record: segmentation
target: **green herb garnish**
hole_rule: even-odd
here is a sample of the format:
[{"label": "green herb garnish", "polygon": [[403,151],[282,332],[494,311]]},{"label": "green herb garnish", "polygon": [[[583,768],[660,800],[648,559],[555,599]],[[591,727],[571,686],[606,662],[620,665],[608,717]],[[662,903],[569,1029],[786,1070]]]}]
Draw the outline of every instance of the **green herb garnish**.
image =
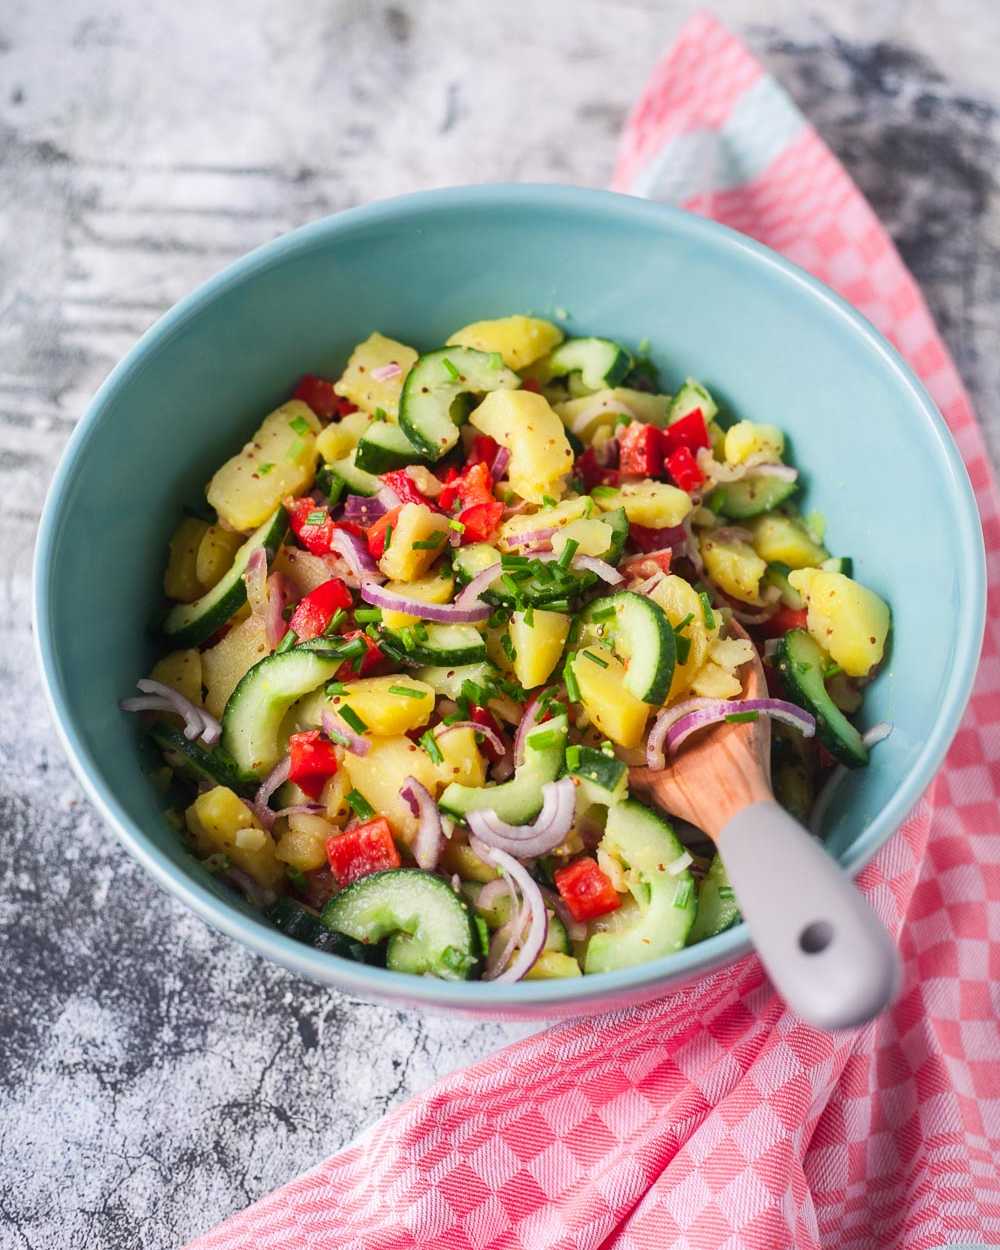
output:
[{"label": "green herb garnish", "polygon": [[757,721],[760,714],[756,711],[748,711],[746,712],[729,714],[725,718],[726,723],[747,723]]},{"label": "green herb garnish", "polygon": [[325,688],[325,694],[329,697],[347,694],[347,687],[344,683],[337,681],[330,681]]},{"label": "green herb garnish", "polygon": [[517,653],[509,634],[504,634],[500,641],[502,649],[510,662],[513,664],[517,657]]},{"label": "green herb garnish", "polygon": [[377,405],[374,412],[374,421],[384,422],[388,422],[388,415],[385,409]]},{"label": "green herb garnish", "polygon": [[286,877],[295,889],[300,892],[305,892],[308,886],[308,882],[305,873],[300,869],[291,865],[286,865]]},{"label": "green herb garnish", "polygon": [[546,494],[542,496],[542,503],[544,508],[552,508],[556,507],[557,501],[549,495]]},{"label": "green herb garnish", "polygon": [[346,795],[346,801],[360,821],[366,821],[374,817],[375,813],[374,809],[361,793],[357,789],[353,789]]},{"label": "green herb garnish", "polygon": [[673,900],[673,906],[677,908],[683,908],[687,906],[691,900],[693,892],[693,884],[690,878],[688,878],[679,882]]},{"label": "green herb garnish", "polygon": [[361,608],[355,609],[354,615],[356,621],[363,624],[377,622],[381,620],[382,616],[381,610],[377,608],[372,607],[370,608]]},{"label": "green herb garnish", "polygon": [[731,886],[720,886],[718,889],[718,897],[722,900],[730,900],[735,898],[735,892]]},{"label": "green herb garnish", "polygon": [[298,640],[296,633],[290,629],[285,634],[278,645],[275,650],[275,654],[281,654],[293,648]]},{"label": "green herb garnish", "polygon": [[441,530],[431,535],[429,539],[414,541],[411,545],[411,550],[435,550],[442,545],[445,540],[445,535]]},{"label": "green herb garnish", "polygon": [[340,625],[346,617],[346,613],[344,609],[338,607],[334,612],[323,634],[328,635],[336,632]]},{"label": "green herb garnish", "polygon": [[592,499],[610,498],[614,497],[619,493],[616,487],[605,485],[597,485],[590,492]]},{"label": "green herb garnish", "polygon": [[275,466],[273,462],[266,462],[259,465],[257,469],[257,474],[261,477],[266,476],[273,470]]},{"label": "green herb garnish", "polygon": [[424,748],[433,763],[440,765],[443,761],[444,757],[436,738],[431,730],[427,730],[419,739],[420,743]]},{"label": "green herb garnish", "polygon": [[581,748],[577,745],[569,745],[566,750],[565,756],[567,768],[572,771],[579,768],[581,761]]},{"label": "green herb garnish", "polygon": [[460,377],[460,372],[446,356],[441,363],[453,381],[457,381]]},{"label": "green herb garnish", "polygon": [[388,688],[388,694],[415,699],[423,699],[425,696],[425,692],[404,686],[393,685]]},{"label": "green herb garnish", "polygon": [[601,622],[612,618],[616,613],[616,609],[611,603],[602,607],[593,609],[589,614],[592,622]]},{"label": "green herb garnish", "polygon": [[457,519],[454,518],[449,520],[449,528],[460,534],[464,532],[466,527],[464,523]]},{"label": "green herb garnish", "polygon": [[589,650],[582,651],[583,656],[602,669],[606,670],[609,666],[608,662],[598,656]]},{"label": "green herb garnish", "polygon": [[715,616],[709,595],[705,591],[699,592],[699,597],[702,607],[703,620],[706,628],[710,630],[714,629],[715,625]]},{"label": "green herb garnish", "polygon": [[369,728],[366,723],[355,710],[348,705],[345,705],[338,708],[338,712],[341,717],[356,733],[361,734],[368,732]]},{"label": "green herb garnish", "polygon": [[393,532],[393,527],[391,524],[386,527],[385,536],[385,540],[383,548],[383,552],[389,548]]},{"label": "green herb garnish", "polygon": [[566,539],[565,545],[559,556],[557,563],[558,567],[564,570],[568,569],[579,547],[579,541],[571,537]]},{"label": "green herb garnish", "polygon": [[563,670],[563,675],[568,699],[572,702],[576,703],[580,701],[581,697],[580,688],[573,669],[572,656],[566,660]]},{"label": "green herb garnish", "polygon": [[310,431],[310,426],[307,420],[302,416],[297,416],[288,422],[289,426],[296,434],[304,436]]}]

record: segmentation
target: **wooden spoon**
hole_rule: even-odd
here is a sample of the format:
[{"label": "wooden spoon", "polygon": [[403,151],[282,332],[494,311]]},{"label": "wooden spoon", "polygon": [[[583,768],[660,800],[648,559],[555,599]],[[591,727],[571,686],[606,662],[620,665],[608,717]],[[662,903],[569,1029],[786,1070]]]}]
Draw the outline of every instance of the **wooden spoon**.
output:
[{"label": "wooden spoon", "polygon": [[[717,846],[763,965],[790,1008],[806,1022],[827,1030],[855,1026],[873,1018],[891,1002],[899,982],[899,959],[894,942],[848,877],[810,834],[774,801],[770,777],[770,719],[763,715],[753,722],[719,724],[694,734],[669,756],[663,771],[632,767],[629,780],[636,789],[648,792],[663,809],[703,830]],[[768,693],[762,666],[757,655],[744,667],[744,698],[766,698]],[[731,631],[746,639],[741,626],[732,624]]]}]

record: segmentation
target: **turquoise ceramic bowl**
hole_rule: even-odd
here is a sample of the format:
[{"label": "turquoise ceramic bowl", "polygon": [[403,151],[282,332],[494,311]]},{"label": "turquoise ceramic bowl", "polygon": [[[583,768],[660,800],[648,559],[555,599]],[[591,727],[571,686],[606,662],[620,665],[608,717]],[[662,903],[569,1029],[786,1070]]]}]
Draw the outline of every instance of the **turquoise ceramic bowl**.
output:
[{"label": "turquoise ceramic bowl", "polygon": [[[353,344],[374,329],[429,348],[465,322],[517,312],[567,313],[570,333],[599,333],[636,345],[646,338],[671,388],[688,373],[705,381],[730,413],[786,429],[807,485],[806,503],[827,515],[833,550],[854,556],[859,576],[891,602],[896,622],[891,656],[864,705],[866,721],[891,720],[896,728],[867,771],[852,775],[829,815],[829,845],[851,872],[866,862],[901,823],[932,777],[956,731],[976,669],[984,617],[984,555],[979,520],[967,476],[944,423],[913,373],[870,325],[821,284],[745,237],[693,216],[613,194],[557,187],[494,186],[425,193],[349,211],[275,240],[227,269],[162,317],[112,373],[73,434],[51,489],[40,529],[35,568],[38,651],[53,712],[71,761],[90,797],[128,849],[160,883],[216,928],[299,974],[359,994],[464,1010],[550,1016],[602,1008],[656,996],[749,950],[744,926],[677,955],[616,974],[505,986],[416,979],[339,960],[292,941],[265,924],[190,858],[161,815],[156,794],[143,773],[135,724],[116,708],[154,658],[146,623],[158,602],[166,544],[184,500],[195,500],[209,476],[304,371],[336,374]],[[774,881],[776,900],[796,883]]]}]

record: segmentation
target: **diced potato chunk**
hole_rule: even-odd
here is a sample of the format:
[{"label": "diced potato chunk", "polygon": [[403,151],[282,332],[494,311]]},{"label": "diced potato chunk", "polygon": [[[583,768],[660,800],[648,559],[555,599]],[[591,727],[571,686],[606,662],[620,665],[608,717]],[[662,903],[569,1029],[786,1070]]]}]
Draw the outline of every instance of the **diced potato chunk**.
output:
[{"label": "diced potato chunk", "polygon": [[780,460],[784,450],[784,436],[781,430],[772,425],[741,421],[733,426],[726,432],[724,442],[724,453],[726,462],[731,465],[741,464],[752,455],[766,454],[776,460]]},{"label": "diced potato chunk", "polygon": [[756,518],[748,524],[753,537],[753,545],[759,556],[768,563],[782,563],[793,569],[818,566],[830,555],[824,547],[814,542],[800,522],[780,514],[770,514]]},{"label": "diced potato chunk", "polygon": [[207,489],[207,499],[227,527],[245,533],[262,524],[287,495],[302,495],[312,484],[317,464],[316,435],[320,429],[319,421],[308,406],[300,401],[292,400],[271,413],[240,452],[229,460],[215,473]]},{"label": "diced potato chunk", "polygon": [[449,530],[448,518],[423,504],[407,503],[401,509],[393,526],[390,542],[379,562],[380,570],[392,581],[408,583],[420,578],[440,555],[446,543]]},{"label": "diced potato chunk", "polygon": [[[354,348],[343,374],[334,387],[335,392],[372,415],[380,407],[393,422],[397,420],[399,400],[405,377],[418,358],[418,353],[412,348],[376,332]],[[380,380],[372,376],[372,372],[392,364],[400,365],[400,373],[390,378]]]},{"label": "diced potato chunk", "polygon": [[756,654],[753,645],[747,638],[736,638],[724,639],[718,638],[710,645],[710,658],[726,671],[734,672],[744,664],[752,660]]},{"label": "diced potato chunk", "polygon": [[[446,572],[436,572],[424,578],[409,582],[388,582],[384,589],[429,604],[443,604],[450,603],[454,590],[454,579]],[[396,632],[417,622],[422,618],[410,614],[384,609],[382,615],[383,624],[388,629]]]},{"label": "diced potato chunk", "polygon": [[718,665],[715,661],[709,659],[695,677],[690,688],[694,694],[702,697],[718,699],[727,699],[739,696],[742,691],[742,683],[739,678]]},{"label": "diced potato chunk", "polygon": [[235,626],[215,645],[202,653],[202,675],[206,690],[205,707],[215,718],[221,718],[228,700],[239,681],[253,665],[270,653],[263,622],[259,617],[249,617]]},{"label": "diced potato chunk", "polygon": [[623,484],[619,489],[602,489],[595,495],[596,501],[603,511],[611,511],[619,507],[623,507],[630,523],[652,528],[668,528],[681,524],[691,511],[692,503],[687,493],[674,486],[646,479]]},{"label": "diced potato chunk", "polygon": [[316,441],[317,450],[325,461],[337,460],[348,456],[354,449],[373,420],[372,414],[362,410],[333,421],[322,430]]},{"label": "diced potato chunk", "polygon": [[582,972],[578,961],[571,955],[552,950],[543,950],[525,975],[526,980],[562,979],[582,976]]},{"label": "diced potato chunk", "polygon": [[[338,714],[345,706],[351,708],[376,736],[392,736],[402,734],[426,724],[433,712],[435,695],[432,687],[405,674],[364,678],[346,683],[344,693],[328,699],[328,706]],[[406,689],[415,697],[392,692]]]},{"label": "diced potato chunk", "polygon": [[172,652],[158,661],[150,674],[151,678],[175,690],[197,706],[202,705],[202,654],[194,648]]},{"label": "diced potato chunk", "polygon": [[299,597],[303,597],[331,578],[336,575],[323,557],[314,555],[291,546],[282,546],[271,567],[273,572],[279,572],[288,578]]},{"label": "diced potato chunk", "polygon": [[440,787],[440,777],[437,766],[419,746],[406,737],[375,738],[367,755],[361,756],[345,753],[343,764],[353,787],[360,791],[376,811],[387,818],[394,834],[406,845],[411,845],[418,829],[418,819],[400,793],[408,777],[412,776],[435,795]]},{"label": "diced potato chunk", "polygon": [[192,517],[185,517],[178,526],[170,540],[168,561],[164,576],[164,592],[169,598],[187,603],[192,602],[201,596],[205,589],[197,578],[197,555],[202,539],[211,527],[208,522]]},{"label": "diced potato chunk", "polygon": [[541,504],[547,495],[558,499],[563,490],[563,479],[572,469],[574,459],[562,421],[542,395],[522,390],[498,390],[488,394],[469,418],[471,425],[510,450],[508,473],[511,488],[525,500]]},{"label": "diced potato chunk", "polygon": [[689,639],[690,645],[684,664],[675,664],[674,673],[665,704],[675,702],[689,690],[692,682],[707,658],[710,638],[716,636],[721,618],[715,613],[716,626],[711,636],[705,626],[702,605],[697,593],[684,578],[674,575],[669,575],[661,580],[650,592],[650,598],[663,609],[673,627],[677,627],[690,616],[683,635]]},{"label": "diced potato chunk", "polygon": [[583,706],[591,720],[601,733],[622,747],[637,747],[642,740],[650,706],[635,697],[624,686],[625,667],[610,649],[596,645],[585,648],[576,654],[573,664]]},{"label": "diced potato chunk", "polygon": [[736,599],[749,604],[760,604],[760,582],[766,570],[766,563],[748,543],[736,538],[720,538],[712,531],[708,531],[700,538],[700,549],[708,574],[724,592]]},{"label": "diced potato chunk", "polygon": [[464,881],[487,883],[499,875],[498,871],[477,856],[467,844],[453,839],[447,842],[440,860],[440,870],[446,874],[456,874]]},{"label": "diced potato chunk", "polygon": [[558,531],[551,539],[553,551],[560,555],[568,540],[572,538],[578,543],[577,554],[600,557],[607,553],[612,542],[613,534],[611,527],[604,522],[597,519],[582,519],[570,523]]},{"label": "diced potato chunk", "polygon": [[[234,865],[246,872],[264,888],[276,889],[284,879],[284,865],[276,858],[274,841],[260,826],[248,808],[232,790],[219,785],[200,795],[185,813],[187,827],[194,841],[197,854],[204,858],[219,852],[225,853]],[[241,831],[252,829],[264,837],[237,838]]]},{"label": "diced potato chunk", "polygon": [[504,640],[510,638],[507,628],[503,625],[496,627],[487,627],[483,634],[488,659],[503,672],[513,675],[514,670],[513,664],[504,644]]},{"label": "diced potato chunk", "polygon": [[327,839],[339,832],[337,827],[318,815],[304,813],[288,816],[288,829],[279,837],[275,850],[278,859],[303,872],[311,871],[324,866],[327,861],[325,846]]},{"label": "diced potato chunk", "polygon": [[810,569],[794,570],[789,576],[789,583],[806,597],[808,631],[848,676],[865,677],[882,659],[890,624],[890,611],[885,602],[873,591],[841,573]]},{"label": "diced potato chunk", "polygon": [[345,799],[351,788],[350,780],[344,768],[339,768],[337,772],[327,779],[321,794],[321,800],[325,806],[327,819],[334,823],[340,823],[349,816],[351,810]]},{"label": "diced potato chunk", "polygon": [[631,416],[642,422],[665,427],[671,398],[667,395],[655,394],[619,387],[600,391],[591,395],[555,404],[555,410],[568,428],[585,442],[592,442],[596,432],[603,427],[610,431],[619,416]]},{"label": "diced potato chunk", "polygon": [[486,780],[486,761],[479,749],[475,731],[467,727],[449,729],[445,734],[438,730],[436,735],[443,760],[438,766],[442,786],[454,782],[464,785],[476,787],[484,785]]},{"label": "diced potato chunk", "polygon": [[196,562],[196,573],[198,581],[206,591],[214,587],[231,568],[235,554],[245,540],[241,535],[217,525],[213,525],[208,528],[198,547]]},{"label": "diced potato chunk", "polygon": [[500,527],[498,541],[502,551],[511,551],[516,549],[518,540],[529,534],[542,529],[566,526],[580,519],[588,518],[593,510],[593,504],[588,496],[581,496],[560,502],[554,507],[550,507],[531,513],[521,513],[507,519]]},{"label": "diced potato chunk", "polygon": [[558,327],[546,320],[519,315],[473,323],[452,334],[447,341],[449,345],[456,345],[490,353],[499,352],[507,368],[520,370],[546,355],[563,341],[564,334]]},{"label": "diced potato chunk", "polygon": [[540,685],[547,680],[561,656],[571,624],[571,618],[566,614],[538,609],[532,609],[530,625],[526,619],[526,612],[518,611],[513,613],[509,627],[511,639],[515,650],[514,671],[516,678],[524,689],[528,690]]}]

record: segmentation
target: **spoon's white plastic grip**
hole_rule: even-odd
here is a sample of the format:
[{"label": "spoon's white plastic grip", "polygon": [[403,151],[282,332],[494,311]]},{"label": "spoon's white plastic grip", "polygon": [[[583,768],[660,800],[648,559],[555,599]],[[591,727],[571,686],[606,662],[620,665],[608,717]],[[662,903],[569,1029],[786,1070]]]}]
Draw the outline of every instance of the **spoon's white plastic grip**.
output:
[{"label": "spoon's white plastic grip", "polygon": [[747,806],[725,825],[715,840],[756,947],[770,978],[793,1012],[810,1024],[826,1030],[858,1026],[880,1013],[892,1000],[899,986],[900,960],[891,937],[846,874],[808,832],[772,800]]}]

